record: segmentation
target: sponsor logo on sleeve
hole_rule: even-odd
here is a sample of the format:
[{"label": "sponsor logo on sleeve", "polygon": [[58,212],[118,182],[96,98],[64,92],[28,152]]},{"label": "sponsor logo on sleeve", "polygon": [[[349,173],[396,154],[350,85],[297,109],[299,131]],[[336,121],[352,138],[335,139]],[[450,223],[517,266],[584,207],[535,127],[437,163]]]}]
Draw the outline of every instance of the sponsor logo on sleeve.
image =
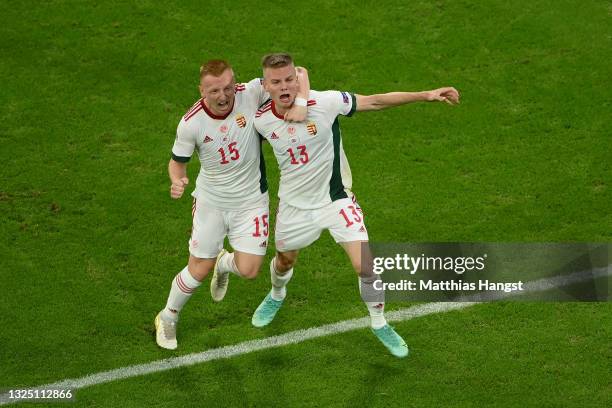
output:
[{"label": "sponsor logo on sleeve", "polygon": [[345,104],[349,104],[349,100],[350,100],[348,93],[344,92],[341,92],[342,97]]}]

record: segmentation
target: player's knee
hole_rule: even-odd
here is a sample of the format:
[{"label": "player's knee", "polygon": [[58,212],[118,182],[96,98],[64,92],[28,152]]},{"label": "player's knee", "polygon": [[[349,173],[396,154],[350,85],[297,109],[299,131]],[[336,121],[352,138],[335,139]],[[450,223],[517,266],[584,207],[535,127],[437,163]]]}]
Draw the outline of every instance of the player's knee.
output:
[{"label": "player's knee", "polygon": [[288,256],[278,253],[276,257],[276,262],[275,266],[278,272],[283,273],[289,271],[294,265],[296,261],[296,259],[297,258]]},{"label": "player's knee", "polygon": [[249,279],[255,279],[257,276],[259,272],[259,267],[254,265],[248,265],[250,266],[242,267],[244,266],[238,267],[240,275],[244,278]]},{"label": "player's knee", "polygon": [[205,279],[212,269],[214,265],[214,260],[213,260],[191,256],[189,260],[189,266],[188,268],[189,272],[196,280],[201,281]]}]

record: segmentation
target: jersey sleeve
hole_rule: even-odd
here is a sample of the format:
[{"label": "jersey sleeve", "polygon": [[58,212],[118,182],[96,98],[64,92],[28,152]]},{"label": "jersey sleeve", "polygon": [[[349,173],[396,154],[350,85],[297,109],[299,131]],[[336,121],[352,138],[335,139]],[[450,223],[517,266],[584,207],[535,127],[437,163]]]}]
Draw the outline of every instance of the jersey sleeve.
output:
[{"label": "jersey sleeve", "polygon": [[322,103],[323,102],[326,110],[334,117],[340,115],[349,116],[349,117],[353,115],[356,109],[356,98],[354,94],[342,91],[327,91],[323,93]]},{"label": "jersey sleeve", "polygon": [[246,83],[246,88],[249,92],[253,96],[255,104],[258,106],[264,103],[270,98],[268,93],[264,90],[263,83],[263,78],[256,78]]},{"label": "jersey sleeve", "polygon": [[260,139],[266,140],[265,135],[264,137],[265,133],[264,126],[263,127],[262,119],[258,118],[255,118],[253,123],[256,131]]},{"label": "jersey sleeve", "polygon": [[188,125],[183,118],[178,125],[174,144],[172,148],[172,159],[178,162],[185,163],[189,161],[195,149],[197,136],[196,133],[192,127]]}]

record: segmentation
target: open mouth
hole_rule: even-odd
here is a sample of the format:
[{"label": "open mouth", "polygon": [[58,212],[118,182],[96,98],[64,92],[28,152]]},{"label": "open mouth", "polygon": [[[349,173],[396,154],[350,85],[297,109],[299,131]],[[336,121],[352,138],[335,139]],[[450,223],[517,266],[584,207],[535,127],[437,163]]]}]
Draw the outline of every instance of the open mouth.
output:
[{"label": "open mouth", "polygon": [[290,101],[290,95],[286,93],[287,94],[281,94],[279,100],[284,103],[289,103]]},{"label": "open mouth", "polygon": [[225,108],[229,106],[229,101],[224,101],[226,102],[218,102],[218,106],[221,108]]}]

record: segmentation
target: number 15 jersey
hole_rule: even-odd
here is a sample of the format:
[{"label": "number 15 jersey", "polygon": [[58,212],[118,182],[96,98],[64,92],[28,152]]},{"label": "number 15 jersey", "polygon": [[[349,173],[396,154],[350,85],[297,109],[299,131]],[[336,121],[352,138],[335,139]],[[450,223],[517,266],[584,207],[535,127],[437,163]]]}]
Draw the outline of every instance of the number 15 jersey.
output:
[{"label": "number 15 jersey", "polygon": [[271,145],[279,165],[280,173],[279,197],[281,201],[299,209],[317,209],[341,198],[352,198],[351,186],[352,180],[350,169],[342,144],[340,128],[338,120],[339,115],[351,116],[356,108],[355,96],[346,92],[332,91],[311,91],[309,95],[307,120],[300,123],[289,123],[284,121],[282,115],[278,114],[274,102],[270,100],[261,106],[255,115],[255,128]]},{"label": "number 15 jersey", "polygon": [[234,105],[231,111],[223,116],[218,116],[209,111],[202,99],[198,100],[183,117],[178,125],[176,138],[172,150],[172,159],[179,162],[187,162],[196,150],[201,163],[201,167],[196,183],[196,187],[192,195],[203,205],[226,210],[239,210],[259,207],[263,201],[267,201],[267,183],[263,158],[261,151],[261,141],[253,126],[253,117],[258,108],[268,97],[264,90],[260,79],[255,79],[245,84],[236,84]]}]

